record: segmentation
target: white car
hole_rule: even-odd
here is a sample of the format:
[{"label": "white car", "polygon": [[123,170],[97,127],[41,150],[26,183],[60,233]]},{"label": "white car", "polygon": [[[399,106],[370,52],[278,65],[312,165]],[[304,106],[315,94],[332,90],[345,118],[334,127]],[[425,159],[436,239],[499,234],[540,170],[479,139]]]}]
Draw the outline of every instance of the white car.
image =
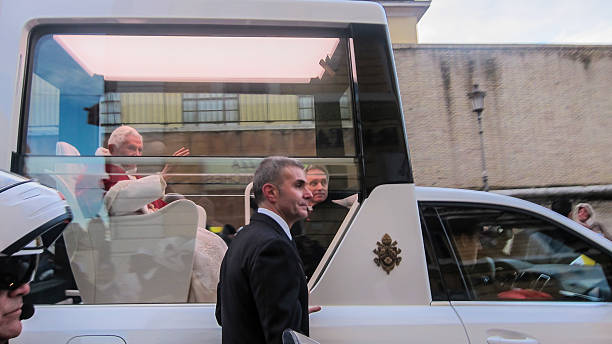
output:
[{"label": "white car", "polygon": [[[516,198],[475,191],[395,185],[377,188],[360,206],[349,227],[337,234],[338,241],[311,280],[311,304],[323,305],[322,311],[311,315],[311,337],[321,343],[421,342],[436,343],[577,343],[588,337],[590,343],[609,343],[612,310],[610,286],[612,245],[608,240],[545,208]],[[103,340],[109,343],[160,341],[191,342],[219,342],[220,330],[214,319],[214,305],[167,304],[163,305],[62,305],[38,306],[37,316],[25,323],[25,333],[16,341],[26,343],[46,338],[47,342],[65,342],[72,338],[80,343]],[[383,247],[402,250],[395,257],[402,258],[388,273],[375,263],[373,250]],[[416,196],[421,227],[394,226],[394,218],[411,218],[405,196],[412,193]],[[385,211],[369,212],[381,197],[385,199]],[[385,243],[383,234],[388,234],[394,242]]]},{"label": "white car", "polygon": [[[421,231],[408,225],[397,228],[393,218],[409,217],[404,197],[412,191],[409,186],[395,185],[375,190],[362,206],[319,283],[312,291],[312,303],[328,305],[338,299],[342,306],[324,306],[323,312],[311,315],[311,336],[322,342],[376,342],[378,337],[386,342],[418,342],[441,343],[451,342],[492,343],[575,343],[589,337],[589,342],[605,343],[610,341],[611,335],[607,329],[612,319],[610,283],[612,243],[578,224],[550,210],[523,200],[491,193],[453,189],[418,187],[414,189],[420,220]],[[382,232],[388,233],[402,251],[400,262],[388,275],[376,268],[367,250]],[[379,198],[385,199],[385,210],[377,209],[378,216],[362,219],[361,212]],[[421,260],[417,253],[425,250],[426,261]],[[319,288],[336,288],[335,294]],[[426,265],[427,275],[421,275]]]},{"label": "white car", "polygon": [[[249,181],[262,156],[280,155],[297,157],[306,164],[323,165],[329,172],[329,198],[345,205],[306,231],[302,257],[309,270],[310,304],[324,307],[310,316],[310,337],[323,344],[340,343],[610,343],[612,315],[612,243],[572,221],[532,203],[491,193],[415,187],[400,97],[384,9],[376,3],[365,1],[227,1],[175,0],[93,1],[0,1],[0,29],[4,43],[0,53],[0,117],[4,121],[0,167],[33,177],[63,193],[75,217],[62,238],[43,258],[29,298],[38,306],[15,343],[220,343],[222,334],[214,316],[215,300],[189,296],[193,279],[215,287],[215,269],[199,275],[193,271],[198,227],[215,231],[243,225],[249,220]],[[163,191],[179,199],[152,213],[111,216],[105,202],[113,177],[131,179],[114,167],[123,166],[133,177],[157,175],[168,164],[173,167]],[[144,138],[143,156],[104,156],[110,133],[123,123],[135,127]],[[171,156],[182,145],[190,149],[191,156]],[[131,194],[127,201],[139,202],[152,195]]]}]

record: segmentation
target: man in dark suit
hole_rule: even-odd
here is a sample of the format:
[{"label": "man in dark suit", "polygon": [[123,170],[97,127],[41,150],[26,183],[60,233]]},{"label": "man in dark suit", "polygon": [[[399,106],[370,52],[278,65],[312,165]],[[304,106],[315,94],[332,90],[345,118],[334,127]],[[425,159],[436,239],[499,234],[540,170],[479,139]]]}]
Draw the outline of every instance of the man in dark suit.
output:
[{"label": "man in dark suit", "polygon": [[310,200],[311,209],[308,216],[304,219],[296,222],[291,228],[291,233],[301,258],[307,278],[311,278],[330,244],[348,212],[348,208],[340,205],[328,198],[329,176],[329,172],[324,166],[318,165],[310,165],[305,170],[307,184],[307,188],[312,192],[313,196]]},{"label": "man in dark suit", "polygon": [[222,262],[217,301],[216,316],[218,322],[222,327],[222,340],[224,344],[243,343],[269,343],[280,344],[283,330],[289,328],[307,335],[309,330],[307,284],[301,262],[289,230],[295,222],[307,216],[309,200],[313,195],[306,187],[306,179],[303,167],[298,161],[284,157],[270,157],[263,160],[254,175],[253,186],[256,201],[259,208],[251,218],[250,224],[238,232]]}]

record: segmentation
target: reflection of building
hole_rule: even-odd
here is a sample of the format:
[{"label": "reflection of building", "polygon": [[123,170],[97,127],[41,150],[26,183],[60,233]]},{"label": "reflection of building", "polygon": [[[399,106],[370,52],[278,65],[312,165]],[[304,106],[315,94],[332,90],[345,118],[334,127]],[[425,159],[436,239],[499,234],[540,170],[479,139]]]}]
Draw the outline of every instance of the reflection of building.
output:
[{"label": "reflection of building", "polygon": [[253,122],[285,121],[289,122],[312,121],[314,105],[312,96],[253,94],[212,93],[107,93],[102,101],[102,110],[100,114],[102,125],[133,124],[162,124],[166,125],[177,124],[189,127],[192,123],[200,126],[214,124],[238,124],[247,125]]}]

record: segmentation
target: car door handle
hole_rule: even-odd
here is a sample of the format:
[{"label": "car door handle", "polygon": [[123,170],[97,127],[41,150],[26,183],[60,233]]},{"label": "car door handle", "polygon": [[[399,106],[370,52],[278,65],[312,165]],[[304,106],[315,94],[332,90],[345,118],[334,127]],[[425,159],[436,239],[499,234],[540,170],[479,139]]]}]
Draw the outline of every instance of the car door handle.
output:
[{"label": "car door handle", "polygon": [[83,335],[81,336],[77,336],[70,339],[66,344],[126,344],[122,337],[111,335]]},{"label": "car door handle", "polygon": [[539,342],[535,339],[531,338],[513,339],[506,338],[499,336],[492,336],[487,338],[487,343],[490,344],[539,344]]}]

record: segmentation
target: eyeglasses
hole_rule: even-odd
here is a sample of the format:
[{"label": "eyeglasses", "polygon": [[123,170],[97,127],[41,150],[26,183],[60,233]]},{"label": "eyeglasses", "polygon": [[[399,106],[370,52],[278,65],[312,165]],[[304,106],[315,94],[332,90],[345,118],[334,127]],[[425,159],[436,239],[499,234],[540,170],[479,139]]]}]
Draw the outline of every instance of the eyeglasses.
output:
[{"label": "eyeglasses", "polygon": [[0,290],[7,290],[12,291],[29,282],[33,279],[38,263],[38,255],[20,255],[22,256],[0,257]]}]

